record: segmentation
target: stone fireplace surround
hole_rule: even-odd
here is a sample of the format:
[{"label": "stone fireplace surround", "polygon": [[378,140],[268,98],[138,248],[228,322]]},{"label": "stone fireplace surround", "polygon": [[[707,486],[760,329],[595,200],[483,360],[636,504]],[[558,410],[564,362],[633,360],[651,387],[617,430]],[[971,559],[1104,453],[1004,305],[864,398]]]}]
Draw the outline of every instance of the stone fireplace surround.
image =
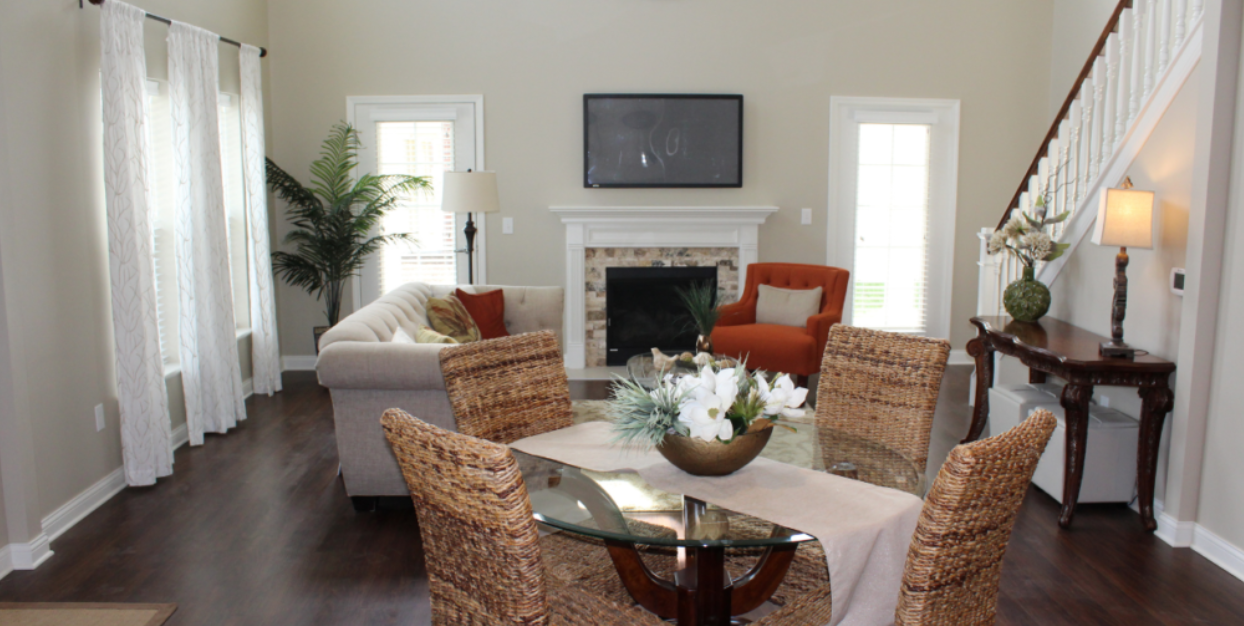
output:
[{"label": "stone fireplace surround", "polygon": [[[748,206],[744,207],[549,207],[566,226],[566,266],[565,361],[568,368],[577,369],[604,364],[604,300],[595,286],[604,282],[603,268],[609,266],[610,251],[618,266],[689,265],[716,264],[719,268],[718,284],[735,294],[746,281],[746,267],[758,260],[758,228],[778,207]],[[597,279],[589,275],[588,250],[593,250],[591,268],[601,272]],[[589,319],[590,312],[601,319]]]}]

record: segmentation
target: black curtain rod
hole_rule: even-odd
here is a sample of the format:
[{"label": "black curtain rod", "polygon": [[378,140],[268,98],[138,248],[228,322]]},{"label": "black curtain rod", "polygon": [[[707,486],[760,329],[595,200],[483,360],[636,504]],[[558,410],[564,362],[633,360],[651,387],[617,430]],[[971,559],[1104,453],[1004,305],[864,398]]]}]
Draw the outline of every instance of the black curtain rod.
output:
[{"label": "black curtain rod", "polygon": [[[172,25],[172,20],[146,11],[145,15],[147,19],[160,22],[168,25]],[[229,44],[236,46],[240,48],[242,44],[235,40],[220,36],[220,41]],[[104,0],[88,0],[92,5],[103,6]],[[260,47],[260,58],[266,57],[267,51],[265,47]],[[83,7],[82,0],[79,0],[81,9]]]}]

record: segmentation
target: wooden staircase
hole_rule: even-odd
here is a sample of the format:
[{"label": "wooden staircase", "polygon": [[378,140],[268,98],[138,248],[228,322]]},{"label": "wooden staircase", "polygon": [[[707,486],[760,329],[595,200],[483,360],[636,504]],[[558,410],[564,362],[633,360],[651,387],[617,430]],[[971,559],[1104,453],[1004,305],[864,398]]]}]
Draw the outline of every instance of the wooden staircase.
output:
[{"label": "wooden staircase", "polygon": [[[1052,227],[1055,241],[1071,245],[1064,255],[1037,268],[1037,279],[1052,286],[1065,264],[1094,224],[1101,189],[1117,186],[1201,57],[1203,0],[1122,0],[1117,6],[1044,139],[997,227],[1003,226],[1015,210],[1033,214],[1038,198],[1045,198],[1045,215],[1052,216],[1070,210],[1070,218]],[[992,229],[986,228],[980,232],[980,279],[978,289],[978,315],[1002,315],[1002,290],[1022,275],[1023,264],[1008,255],[988,255],[986,244]]]}]

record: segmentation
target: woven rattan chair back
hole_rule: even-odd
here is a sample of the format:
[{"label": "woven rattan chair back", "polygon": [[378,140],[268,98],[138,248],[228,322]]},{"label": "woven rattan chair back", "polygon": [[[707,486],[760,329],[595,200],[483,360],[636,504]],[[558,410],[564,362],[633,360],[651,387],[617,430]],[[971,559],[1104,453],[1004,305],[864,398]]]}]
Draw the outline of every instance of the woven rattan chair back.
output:
[{"label": "woven rattan chair back", "polygon": [[948,341],[840,325],[831,328],[823,357],[817,395],[816,420],[822,440],[834,430],[844,431],[881,443],[903,454],[923,472],[926,468],[932,423],[940,387],[950,349]]},{"label": "woven rattan chair back", "polygon": [[454,346],[440,351],[440,361],[448,396],[453,409],[457,428],[460,433],[505,444],[527,437],[571,426],[573,422],[568,380],[556,337],[551,331],[542,331]]},{"label": "woven rattan chair back", "polygon": [[939,473],[927,497],[909,549],[895,620],[898,626],[966,626],[994,624],[1002,560],[1011,535],[1014,522],[1036,466],[1057,423],[1052,413],[1038,409],[1023,423],[996,436],[954,448]]},{"label": "woven rattan chair back", "polygon": [[415,505],[430,584],[433,624],[440,626],[499,624],[547,625],[548,610],[539,539],[527,491],[517,463],[507,447],[434,427],[397,409],[390,409],[381,417],[385,435],[399,463]]}]

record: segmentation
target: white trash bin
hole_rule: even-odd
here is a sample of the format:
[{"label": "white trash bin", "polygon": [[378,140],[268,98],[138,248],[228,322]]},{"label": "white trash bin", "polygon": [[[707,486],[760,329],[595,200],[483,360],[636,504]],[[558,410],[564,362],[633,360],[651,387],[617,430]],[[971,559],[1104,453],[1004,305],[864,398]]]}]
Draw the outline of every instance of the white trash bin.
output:
[{"label": "white trash bin", "polygon": [[[1136,420],[1114,409],[1091,405],[1085,460],[1078,503],[1130,503],[1135,491],[1139,425]],[[1033,483],[1062,504],[1063,498],[1066,426],[1064,409],[1059,405],[1045,407],[1053,412],[1059,422],[1034,473]]]},{"label": "white trash bin", "polygon": [[1038,407],[1046,407],[1058,404],[1059,398],[1040,386],[1027,384],[1017,385],[996,385],[989,390],[989,401],[990,413],[988,423],[988,435],[997,435],[1016,426],[1034,410]]}]

